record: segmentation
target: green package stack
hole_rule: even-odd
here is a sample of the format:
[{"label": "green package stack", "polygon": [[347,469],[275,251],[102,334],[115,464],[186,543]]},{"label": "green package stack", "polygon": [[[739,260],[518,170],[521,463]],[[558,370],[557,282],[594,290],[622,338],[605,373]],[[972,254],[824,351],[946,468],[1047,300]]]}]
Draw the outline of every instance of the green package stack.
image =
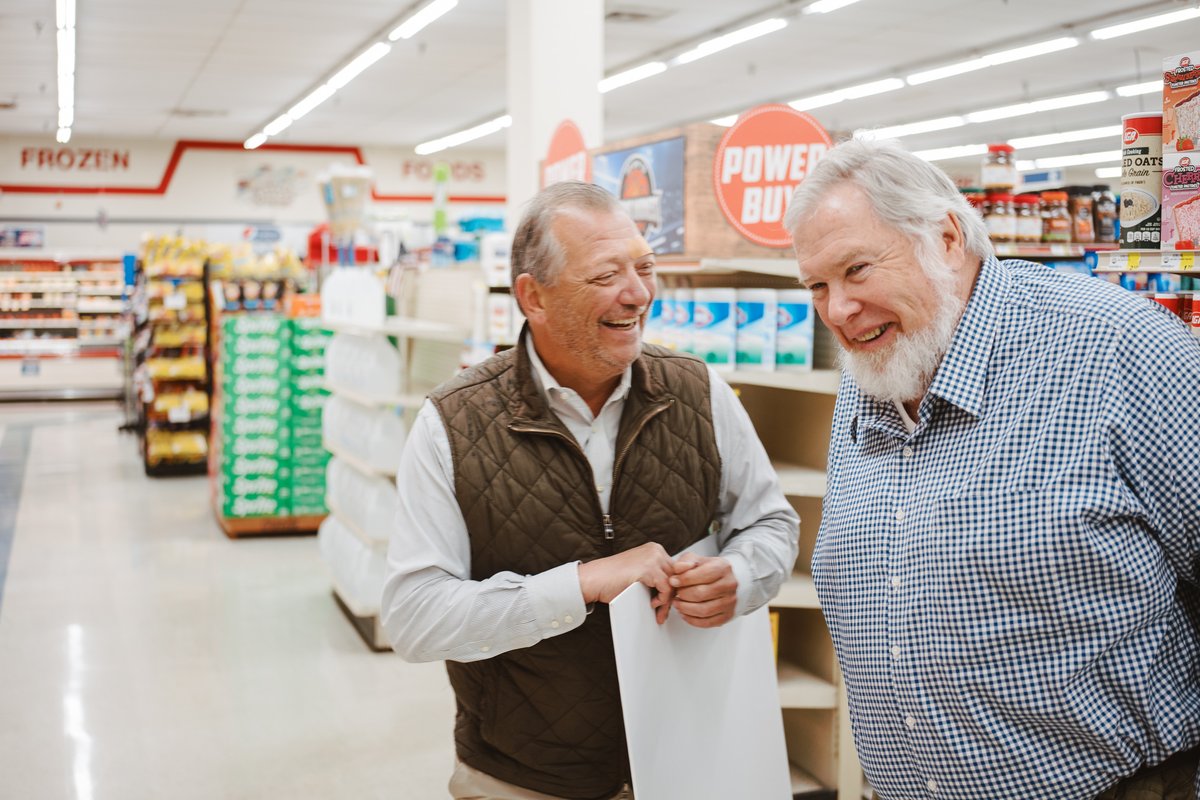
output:
[{"label": "green package stack", "polygon": [[219,367],[222,393],[220,502],[223,516],[237,518],[321,515],[327,513],[324,501],[327,455],[321,444],[321,414],[327,393],[323,387],[324,348],[331,335],[319,327],[319,321],[307,319],[291,320],[279,315],[262,313],[231,316],[222,321],[222,342]]}]

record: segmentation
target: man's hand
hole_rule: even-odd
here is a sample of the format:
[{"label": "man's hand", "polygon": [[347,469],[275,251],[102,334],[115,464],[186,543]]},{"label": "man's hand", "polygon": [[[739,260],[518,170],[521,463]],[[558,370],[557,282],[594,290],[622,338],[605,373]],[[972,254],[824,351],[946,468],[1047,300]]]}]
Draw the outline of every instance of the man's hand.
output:
[{"label": "man's hand", "polygon": [[601,602],[608,603],[629,586],[639,582],[651,589],[652,593],[651,605],[655,610],[657,622],[662,625],[667,618],[675,592],[668,579],[674,572],[674,567],[668,554],[659,543],[649,542],[636,548],[611,556],[580,564],[578,572],[584,603]]},{"label": "man's hand", "polygon": [[675,561],[675,574],[668,581],[675,590],[674,607],[686,622],[697,627],[708,628],[720,626],[731,620],[734,616],[737,599],[737,580],[728,561],[719,557],[700,557],[685,552]]}]

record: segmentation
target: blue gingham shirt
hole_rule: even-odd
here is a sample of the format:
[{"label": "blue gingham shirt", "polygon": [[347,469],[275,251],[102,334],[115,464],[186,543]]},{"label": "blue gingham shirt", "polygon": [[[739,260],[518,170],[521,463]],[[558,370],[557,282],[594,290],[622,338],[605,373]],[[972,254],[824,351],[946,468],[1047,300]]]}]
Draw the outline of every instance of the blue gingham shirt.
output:
[{"label": "blue gingham shirt", "polygon": [[839,391],[830,452],[829,485],[812,564],[813,576],[847,687],[854,740],[867,777],[882,798],[1089,799],[1138,769],[1200,744],[1200,342],[1167,312],[1147,300],[1093,278],[1058,274],[1040,264],[986,259],[949,350],[909,432],[895,406],[863,396],[847,374]]}]

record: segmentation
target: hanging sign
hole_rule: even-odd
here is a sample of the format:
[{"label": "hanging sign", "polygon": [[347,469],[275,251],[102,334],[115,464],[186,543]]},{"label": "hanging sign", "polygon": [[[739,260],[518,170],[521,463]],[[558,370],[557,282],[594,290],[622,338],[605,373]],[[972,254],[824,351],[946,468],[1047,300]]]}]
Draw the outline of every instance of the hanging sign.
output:
[{"label": "hanging sign", "polygon": [[791,241],[781,222],[792,193],[812,168],[834,144],[827,133],[813,118],[786,105],[773,104],[758,107],[744,113],[722,138],[716,152],[713,171],[716,196],[723,216],[745,239],[760,245],[776,248],[790,247]]},{"label": "hanging sign", "polygon": [[541,178],[541,189],[558,182],[570,180],[586,182],[591,182],[591,162],[588,156],[582,133],[576,124],[567,118],[559,124],[552,137],[547,154],[543,162]]}]

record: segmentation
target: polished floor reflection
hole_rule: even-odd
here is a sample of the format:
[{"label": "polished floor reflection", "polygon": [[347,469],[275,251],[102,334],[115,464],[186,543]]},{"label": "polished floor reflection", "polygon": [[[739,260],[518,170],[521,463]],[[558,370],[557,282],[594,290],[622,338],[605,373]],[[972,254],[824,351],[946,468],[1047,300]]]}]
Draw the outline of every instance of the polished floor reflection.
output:
[{"label": "polished floor reflection", "polygon": [[212,520],[205,478],[151,479],[144,477],[133,437],[117,432],[122,417],[112,404],[0,406],[0,479],[12,486],[13,466],[24,466],[6,570],[0,562],[0,798],[96,800],[278,798],[443,798],[452,763],[453,700],[442,664],[409,665],[393,655],[370,653],[335,605],[313,536],[228,540]]}]

